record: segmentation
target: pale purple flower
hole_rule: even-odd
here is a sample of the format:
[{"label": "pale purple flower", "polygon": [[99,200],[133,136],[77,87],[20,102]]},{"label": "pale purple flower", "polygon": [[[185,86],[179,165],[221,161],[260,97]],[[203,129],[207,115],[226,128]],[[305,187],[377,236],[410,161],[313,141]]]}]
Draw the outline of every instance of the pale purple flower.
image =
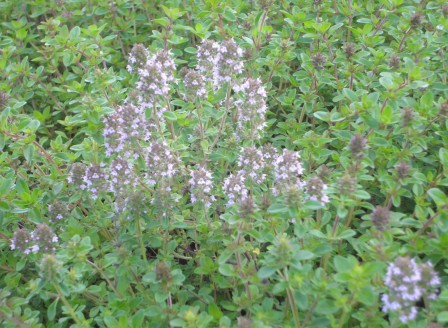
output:
[{"label": "pale purple flower", "polygon": [[275,185],[273,190],[276,195],[281,193],[284,191],[288,192],[292,190],[300,190],[304,187],[304,183],[300,178],[303,172],[303,168],[300,160],[300,156],[298,152],[291,151],[287,150],[283,150],[283,153],[275,158],[273,163],[274,165],[274,173]]},{"label": "pale purple flower", "polygon": [[259,184],[265,181],[266,177],[264,156],[262,151],[253,146],[247,146],[249,147],[242,148],[237,163],[239,170],[238,174],[245,177],[246,181],[249,180],[256,184]]},{"label": "pale purple flower", "polygon": [[190,170],[190,178],[189,182],[191,193],[191,203],[201,202],[207,206],[208,208],[215,199],[215,197],[211,194],[213,186],[212,176],[210,171],[203,167],[200,167],[196,170]]},{"label": "pale purple flower", "polygon": [[248,195],[248,191],[245,185],[245,178],[239,174],[235,175],[231,174],[223,181],[223,190],[228,199],[227,207],[238,203],[245,199]]},{"label": "pale purple flower", "polygon": [[237,112],[238,122],[237,120],[238,134],[240,138],[247,136],[253,140],[261,137],[261,133],[266,125],[265,116],[267,109],[266,101],[267,95],[260,79],[255,79],[249,78],[240,84],[235,83],[233,87],[234,91],[241,97],[233,102]]},{"label": "pale purple flower", "polygon": [[434,299],[436,295],[433,290],[440,285],[440,280],[431,263],[430,262],[418,264],[415,260],[408,257],[398,257],[394,262],[389,264],[386,275],[384,279],[384,283],[388,289],[388,294],[382,294],[383,312],[395,311],[399,311],[399,320],[403,323],[413,320],[417,317],[417,309],[414,304],[423,297],[430,299]]}]

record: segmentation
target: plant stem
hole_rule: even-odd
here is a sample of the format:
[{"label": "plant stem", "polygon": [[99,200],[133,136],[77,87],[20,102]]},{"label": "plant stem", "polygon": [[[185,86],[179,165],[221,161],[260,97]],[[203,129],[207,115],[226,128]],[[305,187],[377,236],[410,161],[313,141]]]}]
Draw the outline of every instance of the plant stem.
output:
[{"label": "plant stem", "polygon": [[144,245],[142,236],[142,232],[141,227],[140,218],[137,218],[137,223],[136,221],[137,229],[137,237],[139,241],[142,255],[143,260],[146,261],[147,261],[146,251],[146,247]]},{"label": "plant stem", "polygon": [[279,270],[278,272],[280,276],[280,277],[284,279],[288,286],[287,291],[287,297],[289,305],[293,315],[294,322],[294,326],[295,328],[299,328],[301,327],[299,317],[297,306],[296,306],[293,293],[293,289],[291,287],[289,283],[289,280],[287,268],[284,268],[284,273],[283,273]]},{"label": "plant stem", "polygon": [[68,301],[65,297],[58,282],[52,279],[51,282],[53,286],[56,290],[60,299],[61,299],[68,312],[68,313],[75,323],[80,327],[87,327],[83,324],[86,323],[85,319],[81,320],[78,318],[75,311]]}]

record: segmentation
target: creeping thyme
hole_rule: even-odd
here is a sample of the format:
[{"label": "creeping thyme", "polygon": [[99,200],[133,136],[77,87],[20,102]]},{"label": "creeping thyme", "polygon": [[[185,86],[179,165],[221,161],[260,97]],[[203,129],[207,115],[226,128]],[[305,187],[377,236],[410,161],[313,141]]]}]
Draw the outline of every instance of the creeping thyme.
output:
[{"label": "creeping thyme", "polygon": [[197,99],[205,99],[207,96],[207,90],[205,84],[205,78],[199,71],[191,69],[186,69],[183,73],[183,81],[185,88],[185,99],[193,101]]},{"label": "creeping thyme", "polygon": [[266,179],[265,168],[265,164],[263,154],[261,150],[253,146],[249,146],[242,149],[237,163],[239,170],[239,174],[243,176],[248,180],[251,180],[253,183],[258,184],[262,183]]},{"label": "creeping thyme", "polygon": [[299,190],[303,188],[304,184],[300,177],[303,173],[303,169],[302,165],[300,161],[300,156],[298,152],[291,151],[287,150],[283,150],[282,154],[277,156],[274,160],[274,171],[275,185],[273,189],[274,194],[279,194],[283,191],[288,192],[292,190]]},{"label": "creeping thyme", "polygon": [[380,206],[376,206],[374,210],[371,215],[371,218],[373,226],[377,228],[380,231],[385,231],[390,219],[390,212],[388,208]]},{"label": "creeping thyme", "polygon": [[262,84],[260,79],[253,79],[249,78],[240,84],[234,84],[233,88],[235,92],[240,92],[243,98],[237,99],[234,103],[237,113],[238,134],[240,138],[244,137],[248,130],[248,135],[251,140],[257,139],[261,137],[261,133],[266,125],[265,120],[265,116],[267,108],[266,103],[266,92]]},{"label": "creeping thyme", "polygon": [[16,230],[10,244],[11,250],[16,250],[21,252],[26,255],[33,253],[52,253],[56,250],[55,246],[58,241],[58,237],[56,236],[48,225],[44,224],[39,224],[31,233],[25,229],[20,229]]},{"label": "creeping thyme", "polygon": [[10,242],[10,246],[11,250],[16,250],[21,252],[25,254],[30,254],[31,235],[29,231],[25,229],[17,229],[14,233],[13,237]]},{"label": "creeping thyme", "polygon": [[441,282],[438,275],[435,271],[431,262],[418,264],[415,260],[408,257],[398,257],[394,262],[389,264],[387,273],[384,279],[384,284],[388,289],[388,293],[382,295],[383,308],[383,312],[398,311],[400,322],[405,323],[416,319],[418,311],[415,304],[422,296],[430,300],[436,298],[435,289],[438,288]]},{"label": "creeping thyme", "polygon": [[174,76],[175,67],[174,60],[170,52],[160,51],[150,56],[149,56],[145,63],[137,70],[139,77],[136,87],[139,92],[137,97],[139,106],[143,109],[156,109],[155,113],[158,117],[162,117],[163,112],[167,109],[165,103],[161,102],[164,105],[160,105],[160,101],[165,99],[168,95],[171,89],[171,84],[176,83],[176,80]]},{"label": "creeping thyme", "polygon": [[87,190],[90,194],[93,200],[96,200],[101,192],[103,192],[107,190],[106,174],[104,168],[105,164],[103,163],[97,165],[93,165],[93,164],[86,168],[85,173],[83,177],[83,181],[79,188],[82,190]]},{"label": "creeping thyme", "polygon": [[125,156],[137,158],[138,156],[139,142],[145,142],[149,140],[151,136],[151,131],[154,126],[145,117],[145,107],[128,104],[123,106],[117,106],[114,113],[113,113],[104,119],[105,126],[103,134],[105,139],[106,156],[111,156],[114,154],[125,154]]},{"label": "creeping thyme", "polygon": [[172,179],[174,176],[180,172],[180,160],[177,155],[173,152],[165,141],[155,141],[150,143],[145,151],[146,157],[145,159],[147,168],[147,172],[145,173],[145,177],[148,184],[153,185],[162,180]]},{"label": "creeping thyme", "polygon": [[56,200],[56,201],[48,206],[49,221],[52,222],[58,221],[63,219],[68,216],[69,212],[69,210],[67,204],[58,200]]},{"label": "creeping thyme", "polygon": [[190,178],[189,182],[191,193],[191,203],[202,202],[205,206],[209,207],[214,200],[215,202],[215,197],[211,193],[213,186],[212,175],[205,167],[200,167],[196,170],[191,170],[190,173],[191,178]]},{"label": "creeping thyme", "polygon": [[197,70],[205,76],[206,80],[212,82],[214,89],[218,89],[224,83],[232,81],[234,78],[242,73],[244,65],[242,60],[243,50],[236,44],[234,40],[229,40],[225,41],[220,44],[214,41],[208,40],[204,40],[199,47],[197,53]]},{"label": "creeping thyme", "polygon": [[353,157],[357,159],[362,159],[364,155],[363,152],[365,150],[367,142],[367,139],[363,136],[359,134],[355,134],[351,139],[349,145],[349,149]]},{"label": "creeping thyme", "polygon": [[327,187],[327,186],[322,180],[322,179],[317,176],[311,178],[306,182],[306,186],[305,189],[308,196],[310,200],[318,201],[319,202],[323,205],[327,204],[329,201],[329,199],[326,193]]},{"label": "creeping thyme", "polygon": [[326,61],[326,57],[320,52],[319,52],[311,58],[311,61],[315,69],[319,71],[323,69]]},{"label": "creeping thyme", "polygon": [[237,174],[231,174],[223,181],[223,188],[224,192],[228,199],[227,206],[230,206],[238,203],[244,200],[248,195],[248,191],[245,185],[245,177],[241,175]]}]

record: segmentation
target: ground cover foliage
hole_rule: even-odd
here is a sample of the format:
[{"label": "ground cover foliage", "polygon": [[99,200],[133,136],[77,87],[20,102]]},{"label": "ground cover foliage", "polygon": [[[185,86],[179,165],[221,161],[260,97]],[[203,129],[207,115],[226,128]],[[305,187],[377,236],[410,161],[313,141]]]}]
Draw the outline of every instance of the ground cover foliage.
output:
[{"label": "ground cover foliage", "polygon": [[448,7],[444,1],[266,1],[176,1],[7,1],[0,3],[0,150],[0,326],[9,327],[442,327],[448,323],[448,145],[448,88],[447,83]]}]

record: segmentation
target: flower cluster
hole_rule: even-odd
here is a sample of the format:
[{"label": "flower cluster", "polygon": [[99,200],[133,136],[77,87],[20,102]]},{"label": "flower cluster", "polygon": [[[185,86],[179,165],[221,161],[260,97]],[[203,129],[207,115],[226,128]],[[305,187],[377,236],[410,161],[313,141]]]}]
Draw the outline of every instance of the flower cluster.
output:
[{"label": "flower cluster", "polygon": [[84,177],[87,167],[85,164],[81,163],[73,163],[70,167],[69,171],[69,175],[67,179],[67,183],[73,184],[77,186],[81,186],[84,182]]},{"label": "flower cluster", "polygon": [[111,163],[109,167],[106,172],[107,190],[113,193],[117,197],[126,193],[131,189],[136,187],[138,183],[137,179],[134,173],[132,164],[128,161],[120,156],[117,156]]},{"label": "flower cluster", "polygon": [[223,189],[228,198],[227,207],[231,206],[245,200],[248,195],[248,190],[246,189],[244,176],[237,174],[238,175],[231,174],[223,181]]},{"label": "flower cluster", "polygon": [[139,190],[135,189],[136,190],[130,190],[126,193],[121,194],[115,198],[115,207],[116,211],[122,214],[124,219],[130,220],[132,217],[139,218],[147,213],[147,207],[150,202],[145,193]]},{"label": "flower cluster", "polygon": [[[156,108],[158,98],[162,97],[163,98],[167,97],[170,90],[170,84],[176,82],[174,75],[175,67],[174,61],[170,53],[165,51],[159,51],[148,58],[146,62],[137,70],[139,77],[139,79],[136,86],[139,93],[137,97],[139,105],[144,109],[149,108],[151,109]],[[157,110],[157,115],[161,117],[166,108],[162,107]]]},{"label": "flower cluster", "polygon": [[199,201],[204,203],[208,208],[215,199],[214,195],[210,195],[213,185],[211,173],[205,167],[201,167],[196,170],[189,171],[191,177],[189,181],[190,188],[191,192],[191,202],[195,203]]},{"label": "flower cluster", "polygon": [[141,44],[136,44],[132,49],[129,55],[127,69],[130,73],[136,72],[143,67],[147,60],[149,55],[148,50]]},{"label": "flower cluster", "polygon": [[274,175],[275,181],[274,194],[278,194],[284,191],[288,192],[294,190],[302,189],[304,185],[303,181],[300,178],[303,172],[303,168],[300,160],[300,156],[298,152],[291,151],[287,150],[283,150],[282,154],[277,156],[274,160]]},{"label": "flower cluster", "polygon": [[242,149],[237,164],[240,170],[239,170],[238,174],[252,181],[256,184],[260,184],[266,179],[264,155],[262,151],[253,146],[249,146]]},{"label": "flower cluster", "polygon": [[250,133],[249,135],[252,140],[260,137],[258,132],[263,130],[266,124],[265,121],[265,116],[267,108],[266,103],[266,92],[260,79],[255,79],[249,78],[240,84],[236,84],[233,88],[235,92],[240,92],[244,96],[234,102],[237,112],[237,123],[240,134],[245,131],[248,124]]},{"label": "flower cluster", "polygon": [[26,255],[32,253],[36,253],[40,252],[45,253],[51,253],[55,251],[55,245],[58,241],[58,238],[47,224],[41,224],[36,227],[34,231],[30,233],[24,229],[20,229],[16,230],[11,241],[11,250],[18,250]]},{"label": "flower cluster", "polygon": [[200,73],[205,76],[207,81],[212,81],[215,89],[219,88],[224,82],[229,82],[237,75],[242,73],[244,65],[241,59],[243,55],[243,50],[232,40],[225,41],[221,44],[219,44],[214,41],[208,40],[204,40],[198,49],[197,56],[197,62],[198,60],[197,68]]},{"label": "flower cluster", "polygon": [[90,192],[92,198],[95,200],[97,199],[101,191],[107,190],[106,175],[104,169],[104,162],[99,165],[91,165],[85,169],[85,173],[83,177],[83,181],[80,186],[80,190],[86,190]]},{"label": "flower cluster", "polygon": [[311,178],[307,181],[305,189],[308,195],[310,200],[314,200],[319,202],[323,205],[327,204],[329,202],[329,198],[326,194],[327,185],[323,182],[321,178],[317,176]]},{"label": "flower cluster", "polygon": [[323,69],[325,64],[326,60],[325,56],[320,52],[319,52],[311,58],[312,65],[313,65],[315,69],[319,71]]},{"label": "flower cluster", "polygon": [[154,141],[149,144],[145,152],[147,155],[145,160],[147,165],[148,171],[145,176],[147,181],[150,185],[154,185],[161,180],[168,178],[169,179],[173,178],[180,170],[180,160],[171,150],[168,145],[165,141]]},{"label": "flower cluster", "polygon": [[371,218],[373,226],[377,228],[380,231],[385,231],[390,219],[390,212],[388,208],[380,206],[376,206],[374,210],[371,215]]},{"label": "flower cluster", "polygon": [[394,311],[398,311],[400,321],[405,323],[416,318],[417,314],[417,309],[414,304],[423,297],[430,299],[435,299],[437,295],[433,292],[441,283],[437,274],[434,270],[431,262],[417,264],[415,260],[408,257],[399,257],[394,262],[389,264],[386,276],[384,282],[390,293],[382,295],[383,308],[383,312]]},{"label": "flower cluster", "polygon": [[349,145],[349,149],[354,158],[358,159],[362,159],[364,156],[363,152],[366,147],[367,141],[367,140],[363,135],[359,134],[355,134],[351,139]]},{"label": "flower cluster", "polygon": [[205,78],[199,71],[192,69],[181,69],[181,75],[183,75],[183,81],[185,88],[185,94],[184,98],[188,100],[194,101],[196,99],[205,99],[207,96],[207,90],[205,86]]},{"label": "flower cluster", "polygon": [[49,205],[48,208],[49,221],[52,222],[58,221],[69,215],[69,209],[66,203],[56,200],[54,203]]},{"label": "flower cluster", "polygon": [[352,194],[356,191],[357,185],[356,180],[352,175],[348,174],[345,174],[339,179],[338,184],[338,191],[340,195],[350,196]]},{"label": "flower cluster", "polygon": [[134,152],[137,147],[136,141],[148,141],[151,135],[150,128],[154,126],[145,119],[145,111],[143,107],[130,104],[123,106],[118,106],[113,114],[110,115],[104,120],[105,126],[103,134],[105,139],[106,156],[110,156],[117,153],[124,153],[128,157],[138,157],[138,155]]}]

